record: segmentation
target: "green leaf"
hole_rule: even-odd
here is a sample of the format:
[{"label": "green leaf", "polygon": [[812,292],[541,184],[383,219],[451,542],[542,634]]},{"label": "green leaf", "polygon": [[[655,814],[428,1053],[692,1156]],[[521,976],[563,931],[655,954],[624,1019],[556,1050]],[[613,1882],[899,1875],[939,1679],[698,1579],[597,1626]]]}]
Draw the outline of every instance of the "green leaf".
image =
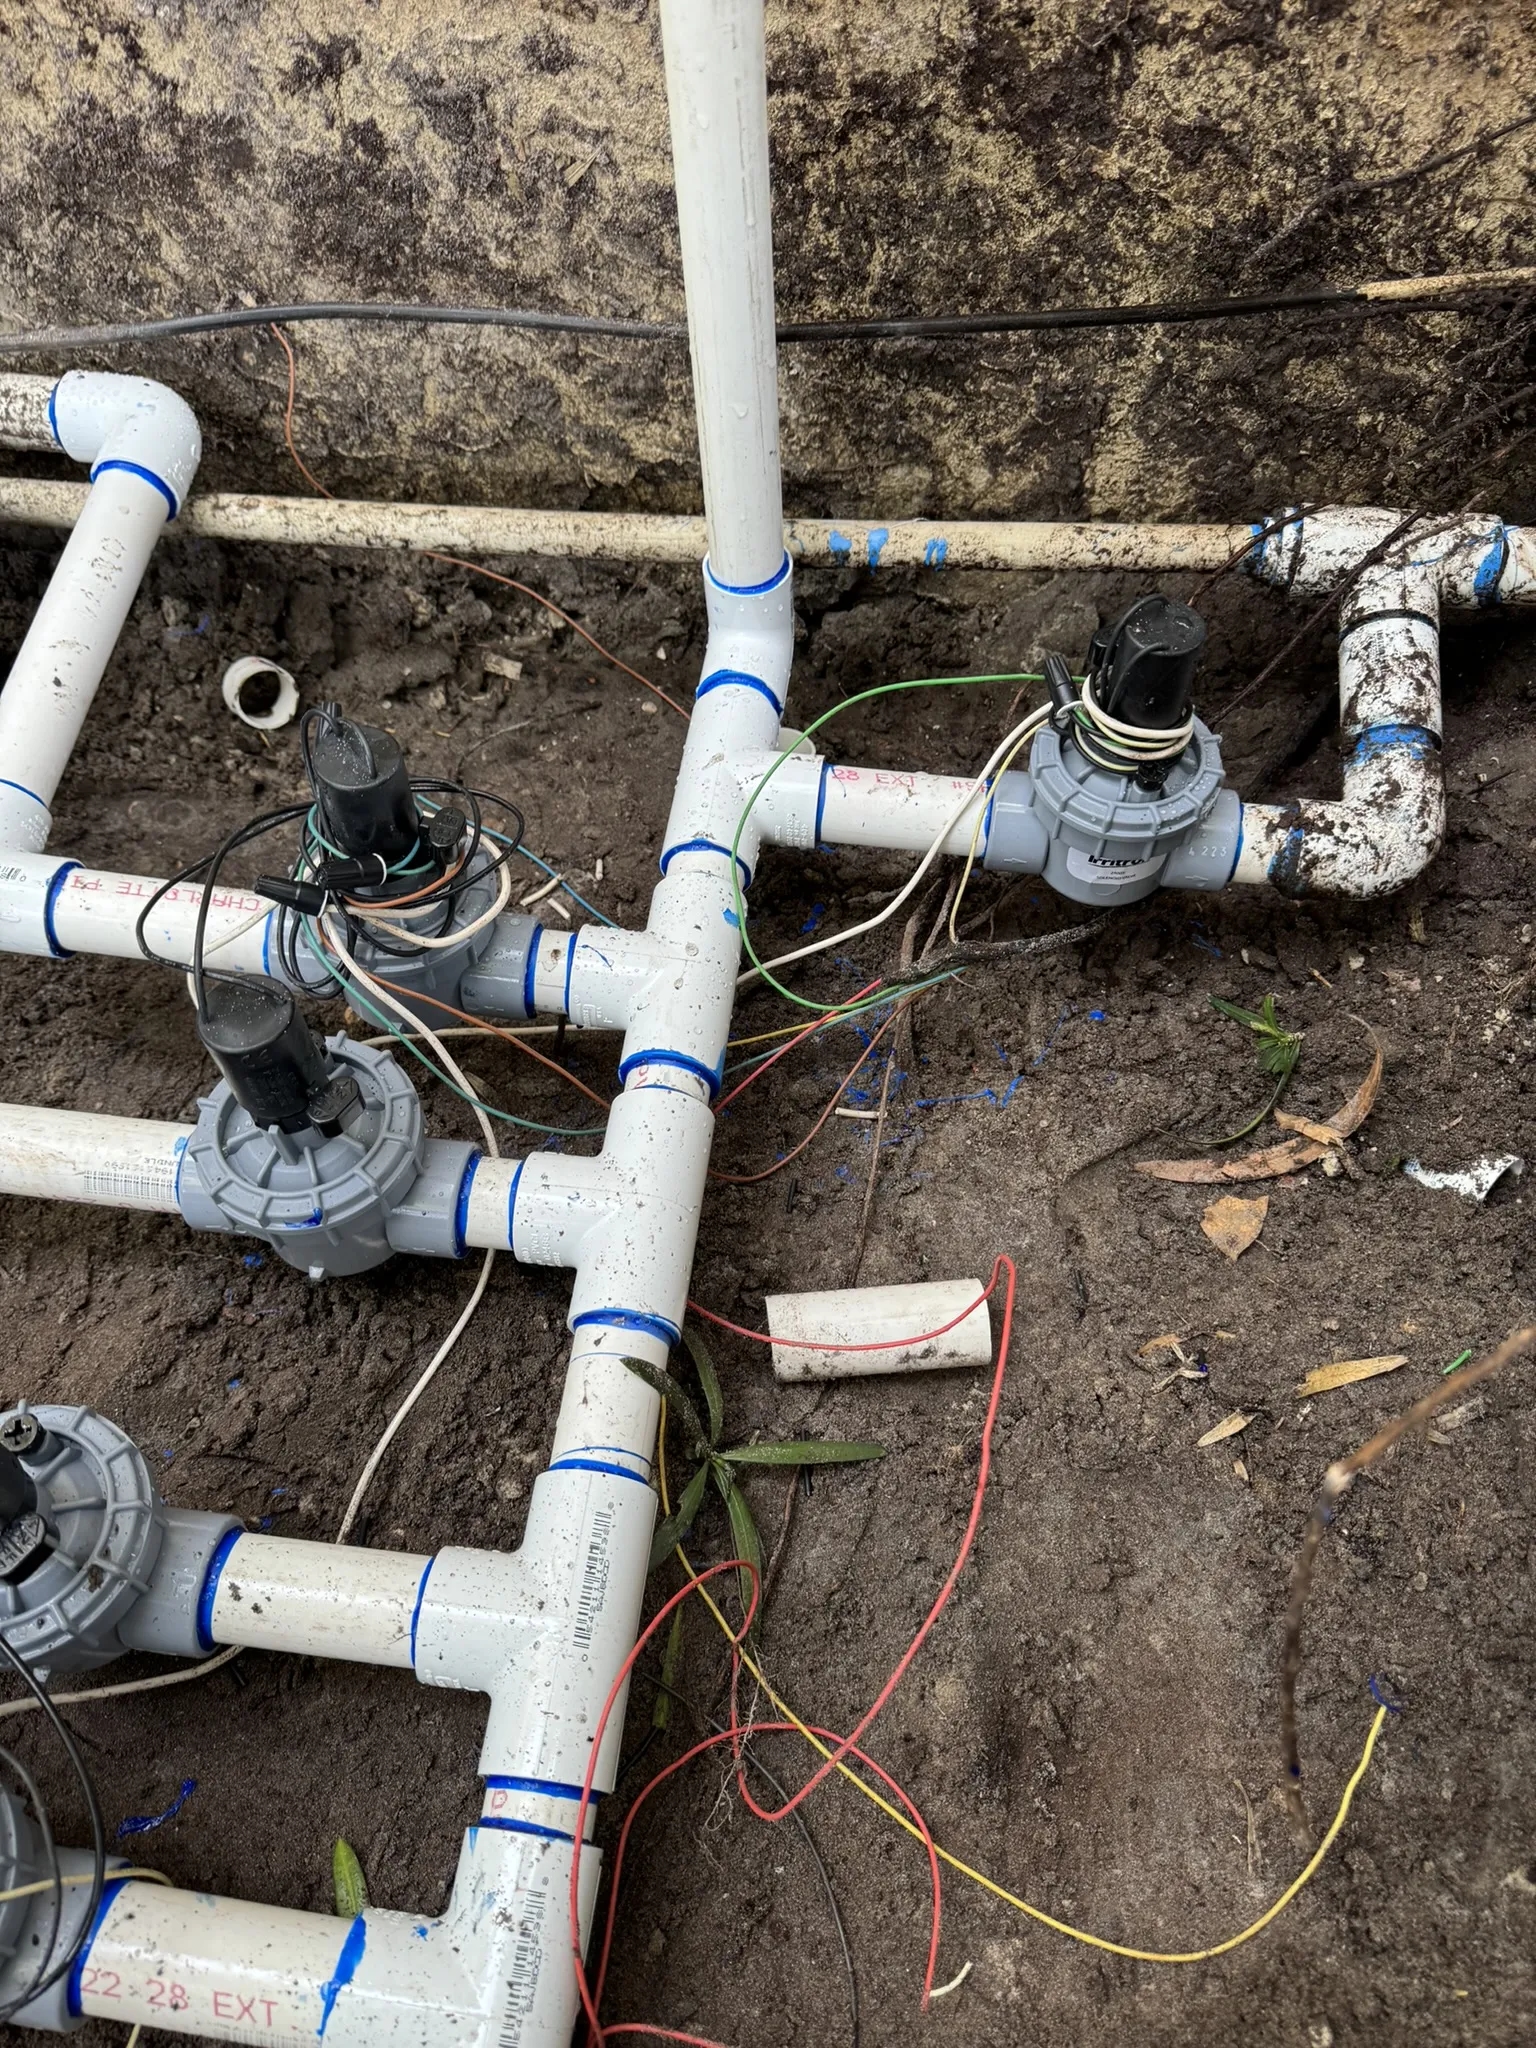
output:
[{"label": "green leaf", "polygon": [[686,1391],[670,1372],[641,1359],[625,1356],[622,1361],[627,1368],[640,1377],[666,1402],[684,1430],[689,1455],[702,1460],[709,1455],[711,1447],[696,1407]]},{"label": "green leaf", "polygon": [[674,1701],[673,1694],[681,1661],[686,1602],[675,1610],[665,1647],[659,1685],[653,1705],[652,1716],[652,1728],[664,1732],[669,1724]]},{"label": "green leaf", "polygon": [[827,1465],[867,1461],[882,1458],[886,1447],[872,1442],[823,1440],[805,1440],[746,1445],[722,1451],[718,1455],[733,1464],[791,1467]]},{"label": "green leaf", "polygon": [[700,1333],[686,1324],[682,1330],[683,1340],[691,1355],[705,1398],[709,1421],[709,1442],[712,1447],[718,1445],[723,1417],[723,1404],[720,1386],[712,1358]]},{"label": "green leaf", "polygon": [[332,1859],[335,1911],[338,1916],[354,1920],[365,1911],[369,1903],[364,1874],[358,1857],[348,1842],[339,1838],[334,1842]]},{"label": "green leaf", "polygon": [[[1264,1030],[1265,1020],[1263,1016],[1225,999],[1210,995],[1209,1000],[1213,1008],[1231,1020],[1245,1024],[1255,1031]],[[1265,1000],[1272,1007],[1274,998],[1270,997]]]},{"label": "green leaf", "polygon": [[[762,1573],[761,1545],[755,1523],[745,1499],[728,1466],[716,1461],[710,1467],[728,1510],[736,1555],[756,1568],[760,1593]],[[754,1592],[752,1575],[743,1569],[739,1574],[743,1614],[750,1610]]]},{"label": "green leaf", "polygon": [[693,1475],[679,1500],[676,1510],[664,1520],[654,1533],[647,1572],[653,1571],[668,1557],[690,1530],[704,1498],[710,1467],[702,1462]]}]

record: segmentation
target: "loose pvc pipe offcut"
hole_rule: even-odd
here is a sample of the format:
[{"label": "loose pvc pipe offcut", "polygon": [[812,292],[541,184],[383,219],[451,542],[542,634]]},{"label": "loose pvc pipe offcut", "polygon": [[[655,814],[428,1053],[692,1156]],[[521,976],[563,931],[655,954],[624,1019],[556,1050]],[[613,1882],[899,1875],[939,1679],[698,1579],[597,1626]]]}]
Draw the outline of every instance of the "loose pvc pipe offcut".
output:
[{"label": "loose pvc pipe offcut", "polygon": [[227,668],[221,681],[221,692],[226,706],[246,725],[262,731],[276,730],[291,722],[298,709],[299,693],[293,676],[275,662],[259,656],[246,656],[238,659]]},{"label": "loose pvc pipe offcut", "polygon": [[772,1295],[765,1302],[775,1377],[783,1383],[925,1370],[980,1367],[992,1360],[991,1324],[982,1280],[959,1280]]}]

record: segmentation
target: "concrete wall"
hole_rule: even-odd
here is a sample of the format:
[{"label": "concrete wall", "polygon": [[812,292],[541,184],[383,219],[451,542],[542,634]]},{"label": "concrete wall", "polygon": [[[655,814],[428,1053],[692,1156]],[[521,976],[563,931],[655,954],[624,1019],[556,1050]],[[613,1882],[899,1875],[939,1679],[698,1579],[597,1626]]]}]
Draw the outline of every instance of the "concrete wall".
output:
[{"label": "concrete wall", "polygon": [[[1521,115],[1536,97],[1528,0],[780,0],[769,3],[780,315],[951,310],[1188,295],[1531,260],[1532,129],[1421,180],[1335,208],[1274,243],[1313,198],[1345,176],[1387,173]],[[106,318],[308,297],[422,297],[679,318],[681,299],[655,0],[20,0],[0,13],[0,316],[12,323]],[[784,451],[791,508],[843,513],[1236,514],[1287,496],[1457,495],[1456,441],[1423,455],[1469,388],[1477,404],[1527,381],[1524,335],[1494,318],[1444,315],[910,345],[836,346],[784,354]],[[339,492],[688,509],[697,491],[686,351],[678,346],[434,331],[299,328],[299,444]],[[210,484],[291,487],[280,439],[286,367],[274,341],[260,333],[94,358],[173,379],[205,419]]]}]

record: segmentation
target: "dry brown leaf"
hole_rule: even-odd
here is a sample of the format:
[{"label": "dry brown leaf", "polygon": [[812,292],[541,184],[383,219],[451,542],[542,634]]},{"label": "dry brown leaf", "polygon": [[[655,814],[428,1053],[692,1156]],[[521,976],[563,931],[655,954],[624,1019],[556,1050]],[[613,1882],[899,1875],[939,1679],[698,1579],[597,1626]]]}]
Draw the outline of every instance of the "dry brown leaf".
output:
[{"label": "dry brown leaf", "polygon": [[1335,1146],[1343,1143],[1342,1136],[1330,1125],[1317,1122],[1305,1117],[1276,1109],[1273,1114],[1274,1120],[1281,1128],[1298,1133],[1326,1146]]},{"label": "dry brown leaf", "polygon": [[1246,1429],[1254,1417],[1241,1411],[1234,1411],[1199,1438],[1195,1447],[1200,1448],[1209,1447],[1236,1436]]},{"label": "dry brown leaf", "polygon": [[1170,1351],[1183,1358],[1182,1341],[1177,1333],[1169,1333],[1152,1338],[1139,1348],[1137,1356],[1143,1358],[1151,1357],[1165,1351]]},{"label": "dry brown leaf", "polygon": [[1325,1142],[1300,1135],[1235,1159],[1159,1160],[1136,1162],[1135,1170],[1155,1178],[1183,1184],[1219,1184],[1280,1177],[1315,1162],[1358,1128],[1373,1107],[1384,1069],[1384,1053],[1372,1029],[1356,1017],[1371,1038],[1375,1049],[1372,1067],[1356,1092],[1319,1129],[1329,1132]]},{"label": "dry brown leaf", "polygon": [[1342,1361],[1311,1370],[1295,1390],[1297,1395],[1304,1398],[1330,1391],[1394,1371],[1407,1363],[1406,1355],[1398,1354]]},{"label": "dry brown leaf", "polygon": [[1257,1239],[1267,1216],[1269,1197],[1247,1198],[1228,1195],[1217,1198],[1208,1205],[1201,1219],[1201,1229],[1207,1237],[1229,1260],[1236,1261]]}]

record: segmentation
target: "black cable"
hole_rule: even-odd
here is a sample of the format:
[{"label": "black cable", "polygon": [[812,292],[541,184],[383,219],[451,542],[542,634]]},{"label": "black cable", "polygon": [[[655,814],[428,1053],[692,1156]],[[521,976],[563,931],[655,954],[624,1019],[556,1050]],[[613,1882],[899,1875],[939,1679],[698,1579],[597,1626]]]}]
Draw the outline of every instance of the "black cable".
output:
[{"label": "black cable", "polygon": [[[250,839],[307,814],[310,806],[302,804],[263,814],[242,827],[220,848],[199,858],[159,885],[145,904],[135,923],[135,939],[141,956],[150,963],[186,972],[186,963],[155,954],[145,939],[145,926],[155,907],[171,889],[199,875],[214,862]],[[200,948],[209,900],[216,876],[204,886],[195,938],[195,948]]]},{"label": "black cable", "polygon": [[[1171,325],[1255,318],[1274,314],[1355,308],[1372,315],[1399,315],[1433,306],[1449,310],[1513,296],[1530,287],[1516,282],[1469,285],[1455,294],[1437,291],[1434,277],[1425,277],[1422,297],[1377,298],[1364,286],[1185,301],[1158,301],[1116,306],[1081,306],[1014,312],[790,322],[776,327],[777,342],[788,345],[877,340],[937,340],[1036,331]],[[312,302],[236,309],[157,320],[0,334],[0,355],[84,350],[280,324],[316,323],[452,325],[540,331],[633,340],[680,341],[687,338],[686,325],[508,308],[385,302]]]},{"label": "black cable", "polygon": [[92,1836],[93,1872],[87,1904],[76,1935],[59,1961],[19,1999],[0,2009],[0,2022],[8,2021],[22,2006],[43,1994],[69,1972],[95,1925],[105,1885],[107,1852],[104,1821],[96,1789],[73,1737],[45,1690],[0,1628],[0,1650],[18,1674],[59,1737],[85,1797]]},{"label": "black cable", "polygon": [[42,1837],[43,1855],[51,1880],[51,1908],[46,1939],[41,1945],[41,1954],[33,1982],[26,1992],[0,2013],[0,2018],[8,2019],[13,2012],[23,2009],[37,1994],[58,1934],[63,1902],[63,1877],[46,1805],[36,1782],[22,1762],[8,1750],[0,1747],[0,1760],[14,1772],[31,1801]]}]

